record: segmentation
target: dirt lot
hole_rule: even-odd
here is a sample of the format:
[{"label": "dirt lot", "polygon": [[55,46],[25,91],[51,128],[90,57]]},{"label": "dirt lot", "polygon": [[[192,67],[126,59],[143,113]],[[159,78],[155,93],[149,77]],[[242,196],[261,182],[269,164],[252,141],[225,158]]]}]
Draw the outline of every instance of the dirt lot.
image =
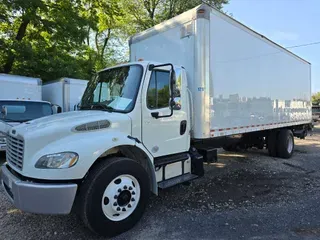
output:
[{"label": "dirt lot", "polygon": [[[266,239],[320,239],[320,209],[319,205],[320,193],[320,126],[316,126],[313,136],[308,136],[306,140],[296,140],[296,149],[292,159],[286,160],[269,157],[266,151],[259,151],[251,150],[247,152],[233,153],[220,152],[218,163],[205,166],[206,176],[187,185],[180,185],[160,192],[159,197],[152,197],[148,208],[143,218],[134,229],[117,237],[116,239]],[[86,230],[75,216],[46,216],[24,213],[17,210],[7,201],[1,188],[0,193],[0,239],[102,239],[92,234]],[[5,156],[1,155],[2,162]]]}]

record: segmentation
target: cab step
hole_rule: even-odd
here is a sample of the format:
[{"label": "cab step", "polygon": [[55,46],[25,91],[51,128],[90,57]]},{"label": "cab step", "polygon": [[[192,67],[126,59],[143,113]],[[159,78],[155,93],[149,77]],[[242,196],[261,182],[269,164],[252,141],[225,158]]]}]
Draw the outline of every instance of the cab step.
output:
[{"label": "cab step", "polygon": [[166,180],[163,181],[158,183],[158,187],[162,189],[165,189],[176,185],[181,183],[190,181],[195,179],[199,177],[199,176],[189,173],[182,175]]},{"label": "cab step", "polygon": [[179,154],[175,154],[167,156],[162,157],[158,157],[154,159],[154,163],[155,167],[165,166],[166,165],[178,162],[181,162],[189,159],[190,157],[191,156],[187,153],[177,153]]}]

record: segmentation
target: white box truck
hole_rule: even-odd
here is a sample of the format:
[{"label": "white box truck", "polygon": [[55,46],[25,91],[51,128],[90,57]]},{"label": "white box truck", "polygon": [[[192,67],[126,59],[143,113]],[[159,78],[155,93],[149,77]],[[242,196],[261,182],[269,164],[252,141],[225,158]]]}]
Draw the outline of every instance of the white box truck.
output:
[{"label": "white box truck", "polygon": [[[52,107],[50,103],[42,100],[42,93],[41,91],[42,83],[41,79],[7,74],[0,74],[0,110],[3,108],[11,108],[13,112],[9,113],[4,119],[4,116],[0,114],[0,120],[3,121],[12,126],[37,118],[49,115],[53,113]],[[5,151],[6,147],[6,138],[4,133],[0,134],[0,151]]]},{"label": "white box truck", "polygon": [[206,5],[201,5],[137,35],[130,39],[131,62],[102,70],[89,83],[81,102],[80,111],[63,113],[17,126],[8,131],[10,149],[21,148],[21,153],[2,167],[4,189],[15,206],[23,211],[47,214],[68,214],[72,208],[77,211],[88,228],[101,235],[112,236],[130,229],[141,218],[147,203],[150,191],[157,195],[159,188],[166,188],[204,175],[203,161],[216,161],[216,147],[223,147],[228,150],[239,148],[267,148],[271,156],[289,158],[294,150],[294,136],[304,138],[311,125],[310,64],[304,60],[220,12]]},{"label": "white box truck", "polygon": [[80,102],[83,94],[87,86],[88,81],[79,79],[67,78],[63,78],[43,84],[42,88],[43,100],[56,104],[62,107],[62,112],[72,111],[76,110],[77,106]]}]

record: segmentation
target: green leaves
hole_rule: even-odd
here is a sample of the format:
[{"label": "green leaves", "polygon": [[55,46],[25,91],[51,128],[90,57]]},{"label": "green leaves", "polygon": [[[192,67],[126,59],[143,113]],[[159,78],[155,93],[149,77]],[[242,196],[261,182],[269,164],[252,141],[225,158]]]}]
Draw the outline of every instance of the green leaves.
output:
[{"label": "green leaves", "polygon": [[[0,4],[0,72],[18,74],[28,76],[41,77],[44,81],[65,77],[71,77],[83,79],[89,79],[93,72],[128,59],[128,50],[127,41],[130,36],[155,25],[160,22],[175,16],[202,3],[202,0],[135,0],[131,1],[125,0],[2,0]],[[220,8],[229,0],[212,0],[207,2]]]},{"label": "green leaves", "polygon": [[312,103],[315,105],[319,105],[320,103],[320,92],[313,94],[312,97]]}]

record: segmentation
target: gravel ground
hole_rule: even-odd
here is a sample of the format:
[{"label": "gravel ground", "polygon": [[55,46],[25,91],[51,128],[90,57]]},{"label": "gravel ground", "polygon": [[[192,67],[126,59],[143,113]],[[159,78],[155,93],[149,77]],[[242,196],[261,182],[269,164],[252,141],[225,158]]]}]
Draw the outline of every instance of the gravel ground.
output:
[{"label": "gravel ground", "polygon": [[[296,147],[294,156],[288,160],[268,157],[267,151],[257,151],[253,150],[237,153],[219,152],[219,162],[205,166],[206,173],[204,177],[194,181],[188,185],[181,185],[160,191],[159,197],[152,197],[147,210],[142,220],[131,230],[115,238],[116,239],[240,239],[320,239],[320,209],[319,205],[320,193],[320,126],[316,126],[313,136],[308,136],[306,140],[296,140]],[[1,188],[0,193],[0,239],[103,239],[90,233],[75,216],[48,216],[23,213],[13,207],[7,200]],[[4,156],[0,155],[0,159],[4,162]]]}]

